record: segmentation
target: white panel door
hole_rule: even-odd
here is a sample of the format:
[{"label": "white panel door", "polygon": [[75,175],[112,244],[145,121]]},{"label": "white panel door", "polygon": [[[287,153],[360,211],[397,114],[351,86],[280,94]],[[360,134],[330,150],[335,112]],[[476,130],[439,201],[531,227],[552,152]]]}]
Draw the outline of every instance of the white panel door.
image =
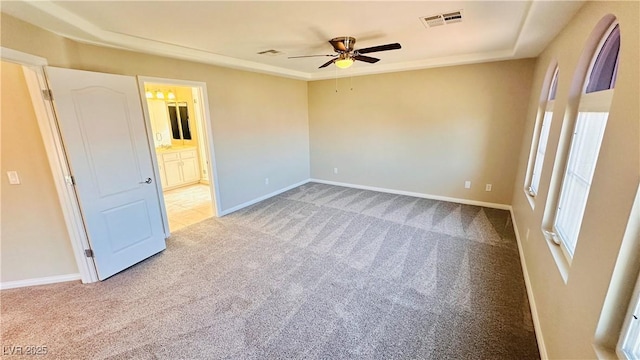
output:
[{"label": "white panel door", "polygon": [[163,229],[159,196],[153,183],[155,179],[142,109],[136,81],[134,77],[48,67],[47,74],[53,94],[55,108],[66,152],[76,184],[75,188],[94,257],[99,279],[102,280],[161,251],[166,247]]}]

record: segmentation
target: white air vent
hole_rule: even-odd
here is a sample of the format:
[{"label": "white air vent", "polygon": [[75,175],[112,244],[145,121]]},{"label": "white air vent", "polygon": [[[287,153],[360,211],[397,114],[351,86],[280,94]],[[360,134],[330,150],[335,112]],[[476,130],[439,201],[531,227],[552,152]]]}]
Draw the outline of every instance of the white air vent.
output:
[{"label": "white air vent", "polygon": [[456,23],[462,21],[462,10],[457,11],[453,11],[445,13],[428,16],[420,18],[421,22],[426,26],[424,27],[430,28],[447,24]]},{"label": "white air vent", "polygon": [[426,17],[422,19],[425,24],[429,27],[439,26],[444,25],[444,20],[442,16],[440,15],[436,15],[432,16]]},{"label": "white air vent", "polygon": [[262,55],[272,56],[276,56],[280,54],[282,54],[282,52],[273,49],[269,49],[269,50],[262,51],[257,53],[257,54]]},{"label": "white air vent", "polygon": [[445,23],[450,24],[450,23],[461,22],[462,20],[462,15],[461,11],[457,11],[455,12],[442,14],[442,15],[444,19]]}]

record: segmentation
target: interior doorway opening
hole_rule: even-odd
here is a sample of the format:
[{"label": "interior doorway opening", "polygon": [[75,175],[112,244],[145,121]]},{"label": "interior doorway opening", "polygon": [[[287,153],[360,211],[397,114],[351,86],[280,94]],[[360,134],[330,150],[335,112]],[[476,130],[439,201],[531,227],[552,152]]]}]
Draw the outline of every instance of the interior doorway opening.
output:
[{"label": "interior doorway opening", "polygon": [[[54,110],[52,92],[48,85],[44,70],[49,70],[46,59],[2,47],[2,61],[21,65],[43,145],[51,170],[53,182],[70,242],[77,266],[77,272],[54,276],[50,276],[45,273],[44,277],[22,279],[0,283],[0,289],[46,284],[81,279],[83,283],[95,282],[99,280],[94,258],[88,255],[87,251],[92,250],[75,190],[76,186],[75,177],[71,174],[56,114]],[[145,99],[144,82],[163,84],[174,86],[185,86],[191,88],[195,99],[193,113],[201,116],[203,148],[205,163],[204,167],[209,175],[209,188],[213,216],[219,216],[219,198],[215,163],[210,159],[215,159],[207,94],[206,83],[145,77],[138,77],[138,96],[135,101],[128,102],[142,105],[144,117],[142,131],[148,138],[143,142],[149,151],[153,164],[148,179],[140,178],[146,184],[151,184],[160,195],[162,191],[155,153],[153,149],[153,142],[147,105]],[[155,200],[160,208],[165,238],[170,235],[169,225],[164,204],[164,197],[159,195]],[[41,178],[26,176],[31,180]],[[64,266],[64,262],[52,263]],[[153,177],[158,181],[149,181]],[[176,103],[178,113],[180,108]]]},{"label": "interior doorway opening", "polygon": [[181,81],[167,80],[143,80],[141,85],[144,91],[148,117],[147,127],[155,158],[155,163],[158,174],[161,197],[164,203],[166,232],[168,233],[207,219],[217,215],[217,211],[213,172],[210,159],[211,140],[202,89],[198,86],[191,86]]}]

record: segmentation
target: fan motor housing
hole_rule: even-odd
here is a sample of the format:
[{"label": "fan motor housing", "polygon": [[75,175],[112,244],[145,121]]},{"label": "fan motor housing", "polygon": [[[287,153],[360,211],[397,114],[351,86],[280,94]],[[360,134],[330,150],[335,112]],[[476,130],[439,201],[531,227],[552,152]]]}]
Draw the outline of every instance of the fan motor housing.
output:
[{"label": "fan motor housing", "polygon": [[342,51],[334,47],[334,51],[339,53],[346,52],[351,52],[353,51],[356,40],[354,37],[346,36],[340,36],[342,37],[337,37],[332,39],[329,43],[340,43],[344,44],[345,51]]}]

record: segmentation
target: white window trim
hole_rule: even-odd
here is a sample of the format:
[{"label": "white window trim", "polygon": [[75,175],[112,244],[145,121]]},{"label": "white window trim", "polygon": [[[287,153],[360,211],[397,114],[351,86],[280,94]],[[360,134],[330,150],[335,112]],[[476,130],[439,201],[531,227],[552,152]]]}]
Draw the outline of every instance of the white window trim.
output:
[{"label": "white window trim", "polygon": [[[554,86],[557,87],[559,72],[559,67],[556,61],[548,67],[554,69],[547,85],[543,90],[546,89],[546,93],[541,94],[541,99],[544,94],[544,100],[540,101],[539,106],[538,114],[531,145],[530,154],[525,181],[524,191],[532,209],[535,207],[535,199],[539,191],[541,174],[539,174],[537,186],[534,187],[534,172],[538,159],[541,142],[544,131],[545,119],[547,112],[551,113],[547,126],[550,128],[553,117],[553,111],[555,103],[555,97],[550,99]],[[546,154],[546,150],[548,138],[548,132],[545,144],[545,150],[543,154],[542,162],[538,171],[542,172],[542,167],[544,163],[544,157]],[[555,94],[557,97],[557,89]]]},{"label": "white window trim", "polygon": [[617,355],[622,359],[626,359],[630,360],[634,359],[632,355],[626,352],[625,348],[629,345],[635,345],[636,347],[640,346],[640,276],[636,282],[634,292],[626,314],[624,323],[616,350]]},{"label": "white window trim", "polygon": [[[576,131],[577,121],[580,112],[609,112],[612,101],[614,89],[610,89],[596,92],[586,93],[590,76],[600,53],[605,43],[613,31],[619,24],[617,21],[613,21],[609,26],[600,39],[591,58],[589,66],[584,76],[581,93],[578,105],[578,111],[575,117],[568,151],[565,155],[566,167],[568,167],[573,145],[573,137]],[[553,220],[551,224],[551,230],[543,230],[545,237],[560,247],[563,254],[570,265],[572,261],[575,248],[571,251],[567,247],[556,227],[558,216],[558,209],[562,200],[565,183],[565,179],[567,172],[567,168],[565,168],[562,176],[560,189],[557,195],[557,202],[554,207],[554,211]],[[583,212],[578,228],[578,232],[575,246],[577,249],[577,243],[584,214]],[[590,185],[586,197],[587,203],[589,197]],[[616,65],[616,76],[619,62]],[[600,148],[598,148],[598,158]]]},{"label": "white window trim", "polygon": [[[574,248],[570,250],[567,244],[570,241],[564,237],[563,232],[559,230],[557,226],[560,213],[560,208],[563,202],[565,194],[566,179],[569,174],[569,168],[574,154],[573,151],[579,151],[582,149],[573,149],[578,122],[577,119],[581,113],[589,112],[602,113],[608,113],[614,89],[609,90],[595,92],[588,94],[583,94],[580,100],[579,111],[576,117],[576,121],[573,127],[572,136],[569,150],[566,157],[567,161],[566,167],[563,172],[562,183],[558,196],[555,214],[552,227],[554,236],[560,240],[560,245],[570,264],[573,257],[581,229],[586,208],[585,203],[585,209],[581,209],[582,213],[578,225]],[[593,173],[590,179],[585,179],[577,174],[572,175],[583,182],[587,188],[584,200],[588,202],[591,186],[593,179]],[[600,139],[593,166],[597,166],[597,162],[599,155],[602,139]],[[603,134],[606,129],[606,119],[604,127]]]},{"label": "white window trim", "polygon": [[[637,250],[640,249],[640,184],[636,193],[633,207],[630,212],[629,221],[622,242],[620,253],[625,255],[621,260],[619,256],[618,263],[622,260],[622,264],[616,264],[616,269],[612,278],[616,278],[619,281],[610,285],[618,288],[624,284],[628,283],[629,277],[622,278],[616,275],[619,266],[624,266],[624,271],[631,270],[630,276],[637,276],[632,294],[631,294],[619,335],[615,350],[619,358],[624,359],[633,359],[632,354],[628,354],[624,349],[630,342],[637,346],[640,341],[640,320],[633,317],[640,317],[640,275],[633,273],[638,271],[637,258]],[[617,304],[613,307],[618,311],[622,311],[622,304]],[[634,266],[630,266],[633,262]]]},{"label": "white window trim", "polygon": [[[557,230],[554,227],[553,231],[542,229],[543,234],[546,239],[551,242],[556,246],[560,248],[562,254],[567,262],[566,265],[570,266],[573,258],[570,254],[570,252],[558,234]],[[566,282],[566,279],[563,273],[563,278]]]},{"label": "white window trim", "polygon": [[[544,163],[544,158],[546,155],[546,150],[548,143],[548,138],[553,117],[555,100],[549,100],[546,105],[545,111],[542,114],[542,118],[536,148],[533,159],[533,166],[531,167],[531,171],[529,185],[527,189],[529,195],[534,198],[538,195],[541,178],[541,174]],[[538,161],[540,161],[539,174],[535,172]],[[545,128],[547,128],[546,137],[545,134]],[[547,118],[547,114],[551,115]],[[544,144],[542,143],[544,138]],[[541,147],[543,151],[541,153]],[[537,182],[536,179],[536,174],[537,176]]]}]

